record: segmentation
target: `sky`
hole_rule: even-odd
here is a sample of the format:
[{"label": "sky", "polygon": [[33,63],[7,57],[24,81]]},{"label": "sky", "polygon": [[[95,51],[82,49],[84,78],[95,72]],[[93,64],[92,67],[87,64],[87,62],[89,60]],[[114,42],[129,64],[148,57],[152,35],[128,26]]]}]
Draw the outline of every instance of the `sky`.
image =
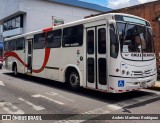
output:
[{"label": "sky", "polygon": [[157,0],[79,0],[82,1],[92,3],[108,7],[108,8],[117,9],[131,6],[145,3],[148,2],[155,1]]}]

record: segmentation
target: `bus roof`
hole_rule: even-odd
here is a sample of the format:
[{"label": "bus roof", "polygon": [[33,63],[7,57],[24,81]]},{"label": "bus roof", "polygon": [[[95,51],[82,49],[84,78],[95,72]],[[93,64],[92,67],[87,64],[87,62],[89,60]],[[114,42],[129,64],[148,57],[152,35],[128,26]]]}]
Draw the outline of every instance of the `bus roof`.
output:
[{"label": "bus roof", "polygon": [[[77,21],[71,22],[64,24],[48,28],[49,29],[53,29],[51,30],[55,29],[59,29],[67,27],[76,25],[81,24],[90,23],[88,22],[104,19],[106,19],[106,17],[111,17],[115,15],[119,15],[128,16],[143,20],[149,23],[150,23],[150,22],[144,19],[137,16],[132,15],[128,14],[120,13],[106,13],[108,14],[104,14],[100,15],[87,18],[82,19]],[[46,28],[47,29],[42,29],[34,31],[20,35],[15,36],[8,38],[5,39],[5,41],[14,39],[18,38],[25,37],[35,34],[40,33],[44,30],[48,29]]]}]

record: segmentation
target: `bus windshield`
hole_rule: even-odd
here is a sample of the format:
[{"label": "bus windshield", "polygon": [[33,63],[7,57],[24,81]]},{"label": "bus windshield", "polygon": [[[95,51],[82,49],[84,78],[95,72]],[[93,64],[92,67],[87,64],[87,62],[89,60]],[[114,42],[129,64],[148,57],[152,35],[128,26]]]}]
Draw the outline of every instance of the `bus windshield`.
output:
[{"label": "bus windshield", "polygon": [[[152,54],[154,53],[153,40],[151,29],[144,25],[135,24],[127,22],[121,23],[123,22],[117,22],[117,26],[119,35],[120,44],[122,55],[122,56],[128,59],[134,59],[131,56],[134,56],[135,61],[136,60],[148,60],[153,59],[154,55]],[[146,57],[148,56],[151,57],[146,59],[142,57]],[[132,55],[125,55],[128,53],[132,53]],[[138,55],[134,55],[136,54],[134,53],[139,53]],[[136,56],[139,58],[137,59],[135,59]]]}]

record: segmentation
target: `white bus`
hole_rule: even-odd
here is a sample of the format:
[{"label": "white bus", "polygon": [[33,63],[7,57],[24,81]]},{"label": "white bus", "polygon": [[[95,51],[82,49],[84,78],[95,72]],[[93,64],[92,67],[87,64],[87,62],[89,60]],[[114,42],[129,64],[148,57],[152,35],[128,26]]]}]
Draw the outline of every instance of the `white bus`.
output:
[{"label": "white bus", "polygon": [[5,68],[14,71],[14,74],[21,73],[53,80],[65,83],[66,82],[71,88],[75,90],[81,87],[112,93],[119,93],[131,91],[143,88],[147,88],[152,86],[155,84],[157,76],[156,61],[153,43],[152,30],[149,22],[141,18],[127,14],[115,13],[109,13],[81,20],[78,21],[49,28],[5,39],[4,46]]}]

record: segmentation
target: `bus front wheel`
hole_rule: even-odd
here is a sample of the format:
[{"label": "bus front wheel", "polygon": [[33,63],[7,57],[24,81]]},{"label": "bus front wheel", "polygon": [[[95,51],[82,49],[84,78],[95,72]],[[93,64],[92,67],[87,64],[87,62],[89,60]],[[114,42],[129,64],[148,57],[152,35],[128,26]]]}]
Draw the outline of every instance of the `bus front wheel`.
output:
[{"label": "bus front wheel", "polygon": [[67,83],[72,90],[77,91],[79,90],[80,84],[80,78],[78,72],[75,70],[73,70],[69,72],[67,78]]}]

